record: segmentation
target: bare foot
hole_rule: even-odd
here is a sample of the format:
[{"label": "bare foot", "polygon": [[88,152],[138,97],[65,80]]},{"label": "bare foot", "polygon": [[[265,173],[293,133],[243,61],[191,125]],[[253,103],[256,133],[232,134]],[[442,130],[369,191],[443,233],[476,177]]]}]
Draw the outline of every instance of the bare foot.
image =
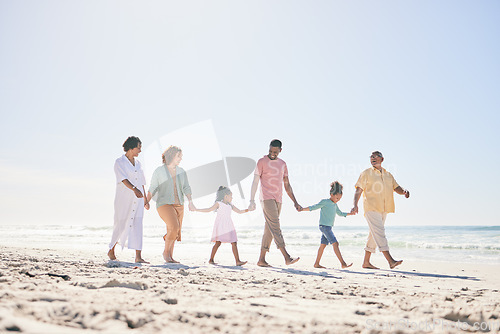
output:
[{"label": "bare foot", "polygon": [[175,260],[172,258],[168,259],[165,261],[168,263],[180,263],[180,262]]},{"label": "bare foot", "polygon": [[107,252],[109,253],[107,254],[111,261],[112,260],[117,260],[117,258],[116,257],[113,249],[111,249]]},{"label": "bare foot", "polygon": [[401,264],[402,264],[403,260],[399,260],[397,261],[396,261],[390,264],[390,268],[393,269],[397,266]]},{"label": "bare foot", "polygon": [[246,261],[237,261],[236,264],[236,266],[242,266],[248,262]]},{"label": "bare foot", "polygon": [[352,266],[354,264],[352,263],[351,263],[348,265],[345,263],[340,266],[344,269]]},{"label": "bare foot", "polygon": [[141,259],[137,259],[136,258],[135,263],[143,263],[148,264],[150,263],[144,260],[145,259],[139,258]]},{"label": "bare foot", "polygon": [[257,264],[258,266],[263,267],[271,267],[271,265],[264,261],[259,261]]},{"label": "bare foot", "polygon": [[213,260],[209,260],[208,263],[214,265],[216,264]]},{"label": "bare foot", "polygon": [[376,267],[370,263],[364,263],[362,267],[366,269],[378,269],[380,268]]},{"label": "bare foot", "polygon": [[314,267],[317,268],[327,268],[319,264],[314,264]]},{"label": "bare foot", "polygon": [[300,257],[296,257],[298,258],[290,258],[290,260],[288,261],[286,261],[286,265],[290,265],[296,263],[298,260],[299,262]]},{"label": "bare foot", "polygon": [[166,262],[168,262],[168,258],[165,250],[162,254],[165,261]]}]

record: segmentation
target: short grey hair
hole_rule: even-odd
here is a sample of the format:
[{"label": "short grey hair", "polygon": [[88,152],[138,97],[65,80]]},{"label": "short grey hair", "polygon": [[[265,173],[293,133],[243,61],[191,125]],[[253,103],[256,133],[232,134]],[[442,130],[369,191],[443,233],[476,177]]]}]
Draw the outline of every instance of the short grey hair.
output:
[{"label": "short grey hair", "polygon": [[370,154],[372,155],[376,155],[382,158],[383,158],[383,156],[381,152],[379,151],[374,151]]}]

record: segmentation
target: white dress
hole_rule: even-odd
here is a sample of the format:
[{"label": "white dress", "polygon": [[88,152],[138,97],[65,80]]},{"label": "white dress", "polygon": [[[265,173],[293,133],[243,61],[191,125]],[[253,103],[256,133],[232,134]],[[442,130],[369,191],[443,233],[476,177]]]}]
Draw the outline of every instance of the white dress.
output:
[{"label": "white dress", "polygon": [[143,193],[143,187],[146,183],[144,174],[139,161],[135,158],[135,166],[131,163],[125,155],[115,161],[114,169],[116,177],[116,189],[114,205],[114,225],[112,237],[109,247],[110,250],[117,242],[123,247],[128,246],[129,249],[142,250],[143,228],[144,198],[137,198],[134,192],[125,186],[122,181],[126,179]]},{"label": "white dress", "polygon": [[223,242],[227,242],[231,243],[233,242],[237,242],[237,238],[236,233],[233,222],[231,218],[232,206],[231,204],[226,204],[222,201],[218,201],[219,207],[217,210],[217,214],[214,225],[212,237],[211,241],[214,242],[218,241]]}]

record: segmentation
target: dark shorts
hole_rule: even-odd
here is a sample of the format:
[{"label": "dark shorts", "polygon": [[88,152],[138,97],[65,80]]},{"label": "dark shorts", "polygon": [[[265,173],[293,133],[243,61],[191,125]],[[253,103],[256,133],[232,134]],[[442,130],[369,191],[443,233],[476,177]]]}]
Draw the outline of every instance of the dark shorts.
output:
[{"label": "dark shorts", "polygon": [[319,228],[322,233],[321,242],[321,244],[325,244],[326,245],[335,243],[337,240],[332,230],[332,226],[329,226],[319,225]]}]

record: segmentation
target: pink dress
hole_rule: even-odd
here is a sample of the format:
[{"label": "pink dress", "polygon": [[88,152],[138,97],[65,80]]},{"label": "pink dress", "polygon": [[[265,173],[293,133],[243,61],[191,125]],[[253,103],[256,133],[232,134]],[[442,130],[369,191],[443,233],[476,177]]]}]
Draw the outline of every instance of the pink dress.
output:
[{"label": "pink dress", "polygon": [[231,243],[233,242],[237,242],[237,238],[235,229],[231,218],[232,206],[219,201],[219,207],[217,210],[217,215],[214,224],[213,232],[211,241],[214,242],[218,241],[223,242],[227,242]]}]

